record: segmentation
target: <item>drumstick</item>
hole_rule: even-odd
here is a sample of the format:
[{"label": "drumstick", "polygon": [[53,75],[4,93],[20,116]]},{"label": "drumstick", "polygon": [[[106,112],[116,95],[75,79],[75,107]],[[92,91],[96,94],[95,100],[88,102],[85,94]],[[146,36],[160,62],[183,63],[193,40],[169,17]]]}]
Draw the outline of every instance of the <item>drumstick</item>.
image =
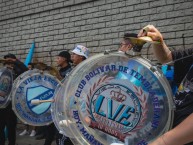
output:
[{"label": "drumstick", "polygon": [[62,127],[68,127],[68,125],[74,123],[69,120],[61,120],[60,122],[59,120],[59,125]]},{"label": "drumstick", "polygon": [[35,100],[31,100],[31,104],[33,105],[37,105],[43,103],[50,102],[54,102],[54,99],[46,100],[33,99]]}]

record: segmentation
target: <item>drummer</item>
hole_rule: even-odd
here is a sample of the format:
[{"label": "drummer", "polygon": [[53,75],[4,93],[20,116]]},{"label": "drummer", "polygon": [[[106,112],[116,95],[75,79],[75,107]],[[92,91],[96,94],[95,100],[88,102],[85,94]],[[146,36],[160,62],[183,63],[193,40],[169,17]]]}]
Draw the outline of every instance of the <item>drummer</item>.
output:
[{"label": "drummer", "polygon": [[[79,64],[85,60],[89,57],[89,52],[88,48],[82,45],[76,45],[76,46],[71,52],[71,58],[73,65],[73,67],[75,67]],[[66,144],[62,144],[60,145],[64,145]],[[72,143],[71,143],[72,145],[74,144]]]},{"label": "drummer", "polygon": [[135,45],[131,42],[130,37],[137,38],[137,34],[133,33],[125,33],[122,40],[120,44],[120,46],[118,50],[120,52],[127,52],[132,49],[134,48],[135,50],[136,48],[141,50],[143,44],[140,46]]},{"label": "drummer", "polygon": [[174,98],[176,107],[176,112],[175,110],[173,125],[174,129],[166,133],[160,137],[152,143],[149,145],[182,145],[184,144],[193,145],[193,124],[192,126],[193,120],[193,48],[189,49],[174,51],[173,52],[169,50],[163,39],[163,37],[161,33],[152,25],[148,25],[142,29],[138,35],[139,37],[143,36],[147,36],[151,37],[153,41],[157,41],[161,43],[155,44],[157,43],[153,44],[153,50],[156,57],[162,64],[166,63],[171,62],[173,61],[174,65],[174,79],[176,83],[179,87],[177,92]]},{"label": "drummer", "polygon": [[[8,133],[8,137],[9,145],[15,145],[16,139],[16,130],[17,118],[12,109],[12,107],[11,102],[6,108],[0,109],[0,141],[0,145],[5,145],[5,137],[4,128],[7,127]],[[14,79],[24,72],[28,70],[28,69],[23,63],[18,60],[14,54],[10,54],[10,53],[4,56],[5,62],[4,64],[8,67],[12,69],[13,69],[13,77]]]},{"label": "drummer", "polygon": [[[58,67],[60,67],[59,72],[62,77],[65,78],[68,73],[72,70],[71,64],[72,62],[75,67],[77,65],[87,58],[88,58],[88,56],[89,52],[87,48],[81,45],[77,45],[73,50],[72,52],[72,56],[68,51],[63,51],[59,53],[56,59],[56,64],[57,62]],[[59,145],[73,145],[73,144],[69,138],[64,135],[59,133],[59,131],[56,131],[56,144]],[[50,145],[53,139],[54,135],[54,131],[56,130],[53,124],[52,124],[48,126],[48,132],[47,130],[48,135],[46,135],[46,139],[44,145]]]},{"label": "drummer", "polygon": [[[71,59],[74,67],[75,67],[83,61],[88,58],[89,52],[88,48],[84,47],[86,46],[80,45],[78,45],[72,50],[71,55]],[[64,136],[60,135],[60,138],[55,139],[58,140],[57,145],[73,145],[73,144],[69,138],[63,135]],[[69,56],[67,57],[70,61],[69,55],[65,52],[66,53],[62,52],[66,55],[64,56]],[[59,55],[60,57],[60,54]]]},{"label": "drummer", "polygon": [[[59,130],[58,132],[53,122],[52,124],[51,124],[46,127],[47,129],[45,141],[44,145],[51,145],[51,144],[54,139],[55,134],[56,132],[56,144],[59,145],[64,145],[68,144],[68,145],[72,144],[71,140],[67,137],[66,137],[59,133]],[[70,53],[67,51],[63,51],[61,52],[60,52],[56,58],[56,62],[59,68],[60,68],[59,71],[61,77],[64,78],[65,78],[68,73],[72,70],[71,65],[72,62],[71,59]]]},{"label": "drummer", "polygon": [[[70,54],[68,51],[63,51],[59,53],[56,60],[58,66],[60,67],[59,72],[63,79],[64,78],[65,78],[68,73],[70,73],[70,72],[72,69],[71,64],[72,62]],[[73,144],[70,139],[62,134],[58,133],[60,132],[58,130],[56,133],[56,144],[59,145],[65,145],[67,144],[72,145],[70,144],[74,145]]]},{"label": "drummer", "polygon": [[59,72],[63,79],[64,78],[66,77],[66,73],[67,74],[72,70],[71,65],[72,62],[70,54],[68,51],[63,51],[59,53],[57,57],[56,62],[58,66],[59,68],[60,66]]}]

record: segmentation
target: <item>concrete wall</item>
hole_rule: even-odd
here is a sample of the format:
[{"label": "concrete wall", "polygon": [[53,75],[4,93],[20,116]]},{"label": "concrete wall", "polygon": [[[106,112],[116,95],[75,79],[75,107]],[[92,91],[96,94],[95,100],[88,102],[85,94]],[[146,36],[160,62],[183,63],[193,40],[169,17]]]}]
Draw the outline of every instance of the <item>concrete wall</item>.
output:
[{"label": "concrete wall", "polygon": [[[137,33],[141,28],[147,24],[154,24],[164,35],[167,44],[174,49],[182,49],[183,47],[183,36],[184,38],[185,48],[193,47],[193,0],[0,0],[0,59],[4,55],[9,52],[16,54],[19,59],[24,60],[34,39],[36,43],[35,56],[34,56],[38,61],[42,61],[50,64],[51,60],[50,53],[52,57],[52,62],[55,55],[60,51],[64,49],[72,49],[77,44],[82,44],[88,47],[93,54],[96,53],[101,52],[105,49],[111,49],[116,50],[119,46],[115,43],[119,42],[122,35],[126,32],[133,32]],[[143,49],[143,53],[148,55],[147,49]],[[150,54],[149,59],[154,59]]]}]

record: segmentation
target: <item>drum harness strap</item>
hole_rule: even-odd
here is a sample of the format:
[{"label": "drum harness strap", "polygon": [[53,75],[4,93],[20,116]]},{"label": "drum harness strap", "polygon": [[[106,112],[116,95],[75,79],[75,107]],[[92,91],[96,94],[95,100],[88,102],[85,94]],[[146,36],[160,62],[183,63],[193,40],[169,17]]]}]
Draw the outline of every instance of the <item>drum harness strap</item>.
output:
[{"label": "drum harness strap", "polygon": [[174,60],[176,61],[171,61],[167,63],[163,64],[165,65],[168,65],[173,63],[184,59],[184,58],[188,58],[193,56],[193,54],[186,56],[179,59]]}]

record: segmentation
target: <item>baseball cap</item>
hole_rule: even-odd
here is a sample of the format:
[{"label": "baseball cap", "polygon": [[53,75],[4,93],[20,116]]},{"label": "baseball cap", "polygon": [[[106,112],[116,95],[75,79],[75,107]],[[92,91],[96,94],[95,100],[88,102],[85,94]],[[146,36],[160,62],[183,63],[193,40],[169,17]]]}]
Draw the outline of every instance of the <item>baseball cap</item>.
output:
[{"label": "baseball cap", "polygon": [[141,40],[138,38],[136,33],[125,33],[123,37],[125,39],[129,39],[130,42],[133,46],[134,44],[136,48],[137,47],[141,49],[142,47],[146,42]]},{"label": "baseball cap", "polygon": [[3,57],[5,58],[3,59],[10,58],[16,59],[16,56],[13,54],[9,53]]},{"label": "baseball cap", "polygon": [[78,55],[83,56],[86,58],[88,58],[89,52],[88,48],[86,48],[86,47],[81,45],[77,45],[72,52]]},{"label": "baseball cap", "polygon": [[71,58],[71,56],[69,52],[67,51],[63,51],[59,53],[58,56],[63,57],[67,59],[67,61],[72,63]]},{"label": "baseball cap", "polygon": [[125,33],[123,37],[124,38],[128,38],[132,37],[137,38],[137,34],[135,33]]}]

